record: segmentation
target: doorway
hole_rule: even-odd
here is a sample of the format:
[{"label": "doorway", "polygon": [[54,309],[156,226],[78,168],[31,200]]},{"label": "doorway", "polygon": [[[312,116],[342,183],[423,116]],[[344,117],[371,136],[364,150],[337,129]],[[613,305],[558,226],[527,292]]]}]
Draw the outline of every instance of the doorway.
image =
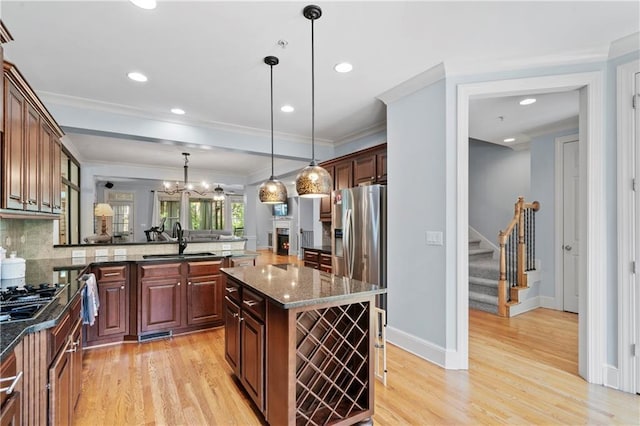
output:
[{"label": "doorway", "polygon": [[602,72],[587,73],[516,79],[458,85],[457,96],[456,185],[456,306],[456,320],[457,368],[468,368],[468,217],[469,199],[468,188],[469,100],[475,96],[497,96],[522,95],[533,92],[546,92],[580,89],[580,140],[582,144],[579,156],[580,160],[579,209],[580,252],[585,254],[579,259],[578,276],[580,294],[579,341],[579,374],[589,382],[602,384],[605,355],[605,345],[600,344],[605,340],[606,276],[601,260],[605,258],[605,224],[604,169],[603,112]]},{"label": "doorway", "polygon": [[556,191],[558,203],[555,211],[556,221],[556,272],[555,276],[556,286],[556,305],[557,309],[579,314],[579,285],[580,235],[578,211],[579,201],[580,174],[579,159],[579,139],[577,134],[556,139]]}]

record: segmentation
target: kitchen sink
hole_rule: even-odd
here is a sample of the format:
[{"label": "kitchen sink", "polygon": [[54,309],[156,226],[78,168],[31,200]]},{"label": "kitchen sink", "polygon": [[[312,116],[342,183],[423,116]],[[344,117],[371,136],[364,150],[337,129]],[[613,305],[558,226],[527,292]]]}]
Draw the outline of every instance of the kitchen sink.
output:
[{"label": "kitchen sink", "polygon": [[215,253],[207,252],[201,252],[199,253],[187,253],[179,254],[175,253],[171,254],[155,254],[143,255],[143,259],[158,259],[177,258],[181,259],[182,258],[203,257],[208,256],[215,256]]}]

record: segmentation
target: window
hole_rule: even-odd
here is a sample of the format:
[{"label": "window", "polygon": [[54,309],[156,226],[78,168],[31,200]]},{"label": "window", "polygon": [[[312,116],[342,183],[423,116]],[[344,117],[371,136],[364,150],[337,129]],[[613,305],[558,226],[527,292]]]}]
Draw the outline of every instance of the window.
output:
[{"label": "window", "polygon": [[133,192],[127,192],[105,191],[107,202],[112,207],[114,214],[112,221],[112,232],[111,234],[114,242],[125,242],[134,240],[134,231],[133,227],[134,219],[134,202],[135,198]]},{"label": "window", "polygon": [[61,156],[61,210],[58,228],[58,239],[57,244],[67,245],[80,243],[80,164],[63,146]]},{"label": "window", "polygon": [[189,202],[190,210],[190,229],[199,230],[224,229],[224,214],[225,200],[217,201],[206,198],[198,198],[200,199],[191,198]]},{"label": "window", "polygon": [[244,216],[245,208],[244,197],[230,196],[229,199],[231,206],[231,218],[234,235],[239,236],[244,236]]},{"label": "window", "polygon": [[175,223],[179,221],[180,213],[180,202],[175,200],[160,200],[160,217],[166,219],[164,223],[164,231],[171,235]]}]

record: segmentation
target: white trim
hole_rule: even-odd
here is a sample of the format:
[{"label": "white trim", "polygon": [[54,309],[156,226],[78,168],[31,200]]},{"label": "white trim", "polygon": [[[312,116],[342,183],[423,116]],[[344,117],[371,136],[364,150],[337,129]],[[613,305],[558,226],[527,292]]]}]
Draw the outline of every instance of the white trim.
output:
[{"label": "white trim", "polygon": [[494,258],[497,258],[499,251],[499,247],[494,243],[483,235],[481,233],[471,226],[468,226],[470,239],[479,239],[481,246],[494,250]]},{"label": "white trim", "polygon": [[388,105],[393,102],[445,78],[445,70],[444,63],[441,63],[421,73],[398,85],[388,90],[376,97]]},{"label": "white trim", "polygon": [[[353,133],[346,135],[340,139],[334,142],[334,148],[335,148],[363,138],[372,135],[385,131],[386,131],[386,118],[385,120],[363,129],[361,129]],[[385,141],[378,142],[381,144],[386,142],[386,132],[385,135]]]},{"label": "white trim", "polygon": [[419,338],[393,327],[387,325],[386,329],[387,337],[387,342],[392,344],[406,351],[446,369],[466,369],[466,367],[460,367],[460,361],[455,351],[446,350],[442,347]]},{"label": "white trim", "polygon": [[635,320],[633,312],[634,306],[634,297],[633,293],[634,279],[630,266],[634,258],[634,194],[631,187],[631,181],[634,176],[635,155],[634,150],[634,111],[631,105],[631,97],[634,93],[634,85],[635,73],[640,72],[640,61],[636,60],[617,67],[617,108],[616,112],[617,120],[617,208],[618,262],[617,266],[618,286],[618,363],[621,380],[619,385],[621,390],[634,393],[638,391],[640,384],[635,383],[637,375],[634,359],[629,349],[635,341],[633,333]]},{"label": "white trim", "polygon": [[457,138],[456,142],[457,160],[457,193],[456,226],[457,318],[456,329],[459,354],[460,358],[468,359],[468,321],[465,315],[468,308],[468,284],[466,280],[468,272],[468,259],[466,255],[468,220],[468,115],[470,98],[521,95],[543,91],[574,90],[586,86],[588,113],[588,133],[582,142],[581,157],[584,161],[580,161],[582,206],[580,214],[582,229],[586,236],[583,240],[581,269],[580,290],[585,300],[585,308],[579,318],[582,325],[578,341],[586,350],[580,352],[586,370],[579,372],[588,382],[603,384],[602,368],[605,358],[606,334],[606,264],[601,260],[606,258],[604,183],[604,130],[603,125],[604,107],[602,71],[584,73],[462,84],[458,86],[457,107]]},{"label": "white trim", "polygon": [[604,382],[603,385],[615,389],[620,389],[620,376],[619,371],[616,367],[606,364],[603,369]]},{"label": "white trim", "polygon": [[640,50],[640,32],[634,33],[616,40],[611,43],[610,46],[608,60],[622,56],[626,54]]},{"label": "white trim", "polygon": [[564,308],[564,283],[563,250],[562,248],[564,231],[563,226],[564,194],[563,179],[564,171],[563,144],[570,142],[579,141],[579,134],[573,134],[571,135],[555,138],[555,179],[554,183],[555,189],[555,195],[554,230],[554,239],[555,279],[555,300],[557,304],[554,309],[562,311]]},{"label": "white trim", "polygon": [[556,310],[557,302],[556,302],[554,297],[546,296],[539,296],[540,307]]},{"label": "white trim", "polygon": [[[541,307],[540,302],[540,296],[536,296],[525,300],[515,305],[510,306],[510,318],[521,314]],[[522,294],[523,290],[519,293]]]}]

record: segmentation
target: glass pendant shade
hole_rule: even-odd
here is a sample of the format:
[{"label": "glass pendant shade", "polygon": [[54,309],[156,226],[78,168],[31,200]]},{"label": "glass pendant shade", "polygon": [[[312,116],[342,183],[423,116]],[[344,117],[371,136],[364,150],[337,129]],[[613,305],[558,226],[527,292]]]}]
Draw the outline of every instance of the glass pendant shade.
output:
[{"label": "glass pendant shade", "polygon": [[259,199],[261,203],[268,204],[276,204],[285,203],[287,200],[287,190],[285,185],[280,181],[275,178],[275,176],[271,176],[270,179],[262,183],[259,188]]},{"label": "glass pendant shade", "polygon": [[327,170],[319,166],[313,161],[311,164],[300,171],[296,178],[296,189],[299,196],[306,198],[319,198],[329,196],[333,188],[332,179]]}]

